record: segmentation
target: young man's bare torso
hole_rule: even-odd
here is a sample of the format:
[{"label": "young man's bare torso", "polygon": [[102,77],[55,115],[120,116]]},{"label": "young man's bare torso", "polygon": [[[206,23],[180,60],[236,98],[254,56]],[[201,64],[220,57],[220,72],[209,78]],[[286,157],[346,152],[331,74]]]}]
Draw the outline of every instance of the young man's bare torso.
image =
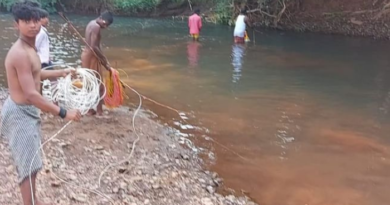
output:
[{"label": "young man's bare torso", "polygon": [[19,39],[11,48],[8,53],[6,59],[5,64],[8,82],[8,86],[10,93],[12,99],[18,104],[32,104],[27,99],[25,94],[22,89],[21,84],[20,86],[19,80],[21,76],[20,75],[18,80],[18,75],[17,71],[15,67],[19,66],[21,59],[26,63],[30,64],[32,76],[33,76],[35,88],[40,93],[41,83],[41,63],[38,55],[37,54],[35,49],[26,43]]},{"label": "young man's bare torso", "polygon": [[19,38],[9,50],[6,57],[5,62],[6,73],[10,96],[4,102],[1,112],[0,128],[2,134],[7,140],[18,176],[18,181],[24,205],[42,205],[36,197],[35,192],[36,177],[43,166],[43,162],[40,155],[36,155],[33,159],[34,154],[39,152],[41,144],[41,127],[40,110],[46,112],[57,115],[66,120],[80,120],[82,114],[77,110],[66,110],[45,99],[41,94],[40,90],[41,84],[41,79],[55,78],[68,75],[75,70],[71,69],[67,69],[52,71],[41,71],[41,61],[38,55],[35,46],[36,37],[41,27],[40,19],[44,11],[40,9],[38,3],[30,1],[21,1],[15,3],[12,7],[12,12],[15,20],[14,24],[19,32]]}]

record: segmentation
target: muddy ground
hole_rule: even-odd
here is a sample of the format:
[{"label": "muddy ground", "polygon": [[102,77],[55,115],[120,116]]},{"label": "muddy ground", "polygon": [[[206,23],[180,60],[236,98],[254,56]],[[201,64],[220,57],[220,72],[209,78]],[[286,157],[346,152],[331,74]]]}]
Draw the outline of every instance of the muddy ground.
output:
[{"label": "muddy ground", "polygon": [[[202,159],[190,149],[183,146],[183,140],[175,131],[152,120],[149,113],[142,110],[135,120],[136,130],[132,129],[132,119],[134,110],[124,107],[122,108],[108,111],[111,119],[97,119],[93,117],[84,117],[81,122],[71,124],[61,133],[44,147],[45,165],[39,176],[37,187],[39,198],[48,203],[65,205],[86,204],[95,205],[112,204],[135,205],[143,204],[170,205],[176,204],[195,205],[204,205],[221,204],[234,205],[255,204],[246,197],[223,196],[215,192],[223,185],[223,179],[219,178],[217,173],[206,171]],[[22,204],[15,170],[6,140],[1,137],[0,146],[0,174],[4,177],[0,178],[0,204],[15,205]],[[48,139],[67,123],[60,119],[46,114],[42,114],[42,121],[43,141]],[[3,89],[0,93],[0,105],[2,105],[7,96],[7,92]],[[129,158],[133,144],[137,138],[136,131],[139,135],[140,139],[135,148],[133,155]],[[117,165],[109,168],[103,175],[100,186],[98,178],[107,165]],[[118,165],[121,160],[123,164]]]}]

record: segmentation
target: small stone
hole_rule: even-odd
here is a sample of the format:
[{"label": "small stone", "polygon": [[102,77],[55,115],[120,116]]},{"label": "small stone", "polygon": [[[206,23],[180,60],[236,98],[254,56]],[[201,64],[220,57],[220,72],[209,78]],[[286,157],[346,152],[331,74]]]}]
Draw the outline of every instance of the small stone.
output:
[{"label": "small stone", "polygon": [[87,201],[87,197],[83,194],[78,195],[72,194],[71,199],[79,202],[86,202]]},{"label": "small stone", "polygon": [[100,151],[105,149],[104,148],[103,146],[96,146],[95,149],[96,150]]},{"label": "small stone", "polygon": [[126,168],[122,167],[121,166],[118,170],[118,172],[122,174],[126,172],[128,170]]},{"label": "small stone", "polygon": [[88,148],[89,147],[84,147],[84,151],[88,152],[92,152],[92,149]]},{"label": "small stone", "polygon": [[154,189],[159,189],[161,187],[157,184],[153,184],[152,187]]},{"label": "small stone", "polygon": [[206,190],[211,194],[214,194],[216,190],[215,189],[215,188],[211,186],[207,186]]},{"label": "small stone", "polygon": [[182,159],[187,160],[189,160],[189,156],[185,154],[181,154]]},{"label": "small stone", "polygon": [[61,183],[60,181],[56,180],[54,181],[52,181],[51,184],[52,187],[60,187]]},{"label": "small stone", "polygon": [[236,196],[230,195],[225,197],[228,201],[233,202],[235,201],[235,197]]},{"label": "small stone", "polygon": [[213,171],[212,176],[213,179],[218,178],[218,175],[215,171],[214,173]]},{"label": "small stone", "polygon": [[71,175],[70,174],[69,179],[73,181],[77,180],[77,176],[73,175]]},{"label": "small stone", "polygon": [[175,178],[179,175],[175,172],[172,172],[171,177],[173,178]]},{"label": "small stone", "polygon": [[215,178],[214,181],[214,183],[218,186],[222,185],[223,181],[223,179],[219,178]]},{"label": "small stone", "polygon": [[201,178],[200,180],[199,178],[199,182],[202,184],[206,184],[206,181],[205,180]]},{"label": "small stone", "polygon": [[118,193],[119,192],[119,188],[118,187],[114,187],[116,188],[113,188],[112,192],[114,193]]},{"label": "small stone", "polygon": [[137,191],[132,185],[129,185],[127,189],[128,189],[128,192],[129,194],[134,193]]},{"label": "small stone", "polygon": [[144,202],[144,204],[149,204],[150,202],[149,198],[148,200],[147,198]]},{"label": "small stone", "polygon": [[7,167],[6,170],[7,173],[10,174],[12,173],[14,168],[13,167],[12,165],[11,165]]},{"label": "small stone", "polygon": [[64,148],[68,146],[70,144],[68,144],[64,142],[60,142],[59,145],[60,147]]},{"label": "small stone", "polygon": [[202,205],[213,205],[213,203],[211,199],[209,198],[202,198],[201,201]]},{"label": "small stone", "polygon": [[121,182],[120,184],[120,188],[124,190],[125,190],[127,186],[128,186],[126,182]]},{"label": "small stone", "polygon": [[106,156],[110,156],[111,155],[108,151],[104,150],[101,152]]}]

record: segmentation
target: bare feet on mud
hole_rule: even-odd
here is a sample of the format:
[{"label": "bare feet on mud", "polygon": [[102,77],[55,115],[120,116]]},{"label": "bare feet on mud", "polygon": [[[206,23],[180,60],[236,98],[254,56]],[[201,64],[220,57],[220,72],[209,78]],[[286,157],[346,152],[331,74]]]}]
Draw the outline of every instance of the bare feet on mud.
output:
[{"label": "bare feet on mud", "polygon": [[91,109],[87,112],[86,116],[87,115],[88,116],[92,116],[97,114],[95,110]]},{"label": "bare feet on mud", "polygon": [[97,113],[95,116],[96,118],[101,119],[110,119],[111,117],[111,116],[101,113]]}]

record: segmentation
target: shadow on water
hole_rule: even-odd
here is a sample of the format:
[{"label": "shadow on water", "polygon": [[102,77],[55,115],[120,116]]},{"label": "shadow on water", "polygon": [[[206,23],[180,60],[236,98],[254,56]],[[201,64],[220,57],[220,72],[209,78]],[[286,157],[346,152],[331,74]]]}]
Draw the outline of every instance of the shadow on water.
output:
[{"label": "shadow on water", "polygon": [[[268,32],[256,35],[256,44],[232,45],[231,28],[206,24],[199,43],[190,41],[185,22],[168,20],[117,18],[113,26],[103,33],[104,50],[114,66],[127,72],[129,76],[125,81],[147,96],[185,112],[190,119],[183,121],[176,114],[147,101],[146,106],[159,115],[159,119],[182,131],[182,137],[199,142],[209,150],[202,150],[206,156],[216,159],[216,163],[210,163],[210,167],[221,174],[227,187],[233,187],[239,194],[241,189],[263,205],[300,205],[305,204],[328,205],[387,205],[390,198],[387,192],[390,188],[390,157],[389,145],[390,119],[390,63],[387,56],[390,46],[388,42],[321,35]],[[60,19],[54,16],[50,29],[54,62],[79,65],[81,46],[76,36],[65,27]],[[6,52],[16,38],[9,15],[1,14],[2,27],[0,59],[4,59]],[[90,17],[70,16],[81,33]],[[207,140],[211,137],[248,160],[244,160],[227,149]],[[137,98],[130,94],[130,103]],[[4,69],[0,73],[4,84]]]}]

